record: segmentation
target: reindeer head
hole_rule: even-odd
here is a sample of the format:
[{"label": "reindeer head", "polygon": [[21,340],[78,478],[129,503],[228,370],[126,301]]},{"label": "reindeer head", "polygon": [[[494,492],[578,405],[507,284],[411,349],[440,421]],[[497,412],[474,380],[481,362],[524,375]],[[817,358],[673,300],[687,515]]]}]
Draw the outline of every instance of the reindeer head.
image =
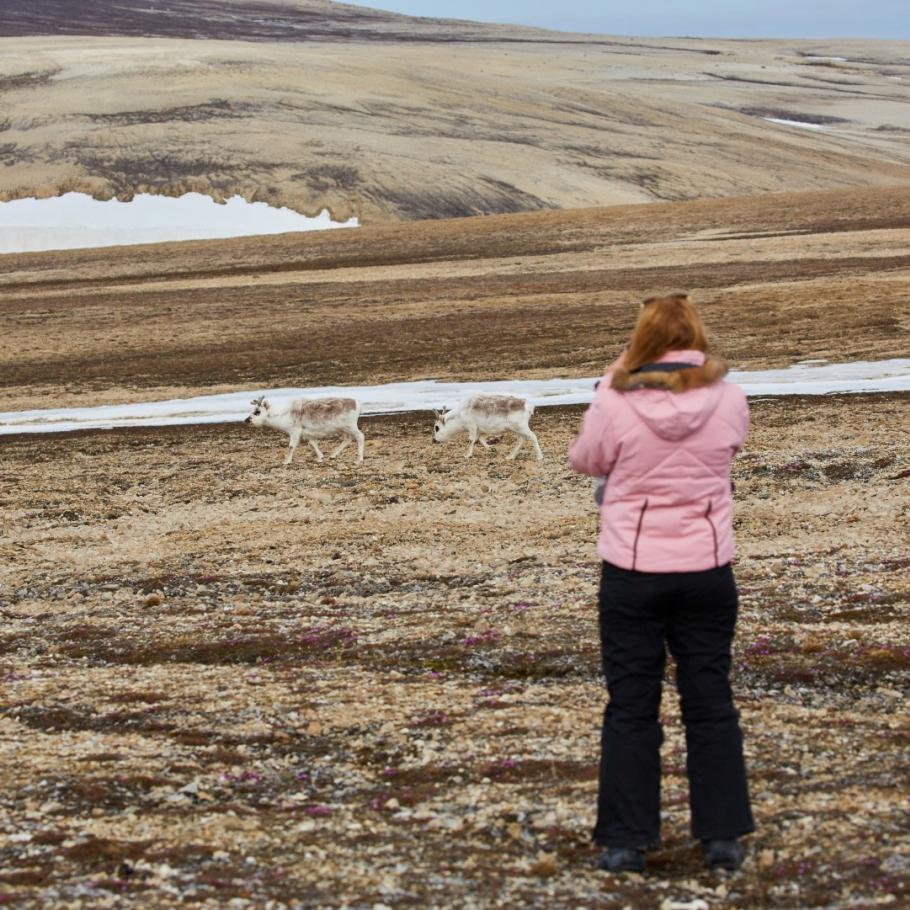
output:
[{"label": "reindeer head", "polygon": [[451,413],[451,412],[444,408],[440,411],[434,411],[434,418],[435,416],[433,437],[435,442],[442,442],[441,434]]},{"label": "reindeer head", "polygon": [[262,395],[258,398],[254,399],[251,403],[254,409],[252,414],[247,417],[244,422],[257,426],[262,426],[269,415],[270,411],[270,406],[268,401]]}]

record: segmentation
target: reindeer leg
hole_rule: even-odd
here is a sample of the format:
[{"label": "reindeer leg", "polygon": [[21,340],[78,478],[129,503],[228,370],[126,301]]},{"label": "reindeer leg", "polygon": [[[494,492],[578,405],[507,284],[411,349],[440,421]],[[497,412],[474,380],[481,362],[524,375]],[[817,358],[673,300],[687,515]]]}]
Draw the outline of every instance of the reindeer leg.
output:
[{"label": "reindeer leg", "polygon": [[284,461],[284,465],[288,465],[291,464],[293,457],[300,440],[300,435],[297,433],[292,433],[289,437],[289,446],[287,455]]},{"label": "reindeer leg", "polygon": [[537,460],[540,461],[544,459],[544,457],[537,438],[533,431],[528,430],[526,436],[531,442],[534,448]]},{"label": "reindeer leg", "polygon": [[310,438],[308,441],[313,449],[316,455],[318,462],[322,462],[324,457],[322,452],[317,443],[315,439]]},{"label": "reindeer leg", "polygon": [[506,457],[510,460],[515,459],[523,445],[524,439],[522,435],[517,435],[515,444],[509,455]]},{"label": "reindeer leg", "polygon": [[332,459],[336,458],[352,441],[352,437],[346,435],[342,441],[339,446],[330,453],[329,458]]},{"label": "reindeer leg", "polygon": [[360,464],[364,461],[364,450],[365,438],[363,433],[357,427],[352,431],[354,432],[357,445],[357,463]]},{"label": "reindeer leg", "polygon": [[478,433],[476,427],[470,427],[468,430],[470,441],[468,451],[465,457],[469,460],[473,455],[474,447],[478,437]]}]

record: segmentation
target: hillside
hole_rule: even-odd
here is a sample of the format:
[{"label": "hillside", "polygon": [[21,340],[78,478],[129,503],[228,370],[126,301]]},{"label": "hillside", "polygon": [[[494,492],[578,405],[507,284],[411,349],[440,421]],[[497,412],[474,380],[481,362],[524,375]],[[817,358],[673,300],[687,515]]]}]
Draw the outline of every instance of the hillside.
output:
[{"label": "hillside", "polygon": [[71,0],[7,0],[0,26],[0,36],[72,36],[213,39],[217,40],[294,42],[319,40],[342,41],[355,40],[378,41],[526,41],[541,36],[539,30],[515,26],[499,26],[463,21],[414,17],[328,0],[273,0],[266,2],[243,0],[103,0],[87,4]]},{"label": "hillside", "polygon": [[356,213],[369,222],[833,188],[910,184],[909,42],[804,42],[618,38],[564,34],[517,27],[414,18],[329,2],[217,3],[201,0],[66,3],[61,0],[11,0],[0,18],[0,198],[55,194],[71,189],[128,199],[135,190],[174,194],[196,189],[219,199],[236,193],[312,213],[327,205],[338,218]]}]

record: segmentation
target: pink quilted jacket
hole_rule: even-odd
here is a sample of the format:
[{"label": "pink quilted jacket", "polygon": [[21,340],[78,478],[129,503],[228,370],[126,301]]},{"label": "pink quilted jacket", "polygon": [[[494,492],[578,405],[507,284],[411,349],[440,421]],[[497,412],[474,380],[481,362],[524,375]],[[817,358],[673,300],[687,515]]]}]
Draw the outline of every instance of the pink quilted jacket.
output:
[{"label": "pink quilted jacket", "polygon": [[601,512],[601,530],[597,550],[603,559],[622,568],[648,572],[697,572],[726,564],[734,556],[730,463],[747,435],[749,414],[743,389],[722,380],[726,371],[721,362],[698,351],[674,351],[632,374],[620,368],[605,378],[584,418],[582,429],[568,454],[573,468],[582,474],[609,475]]}]

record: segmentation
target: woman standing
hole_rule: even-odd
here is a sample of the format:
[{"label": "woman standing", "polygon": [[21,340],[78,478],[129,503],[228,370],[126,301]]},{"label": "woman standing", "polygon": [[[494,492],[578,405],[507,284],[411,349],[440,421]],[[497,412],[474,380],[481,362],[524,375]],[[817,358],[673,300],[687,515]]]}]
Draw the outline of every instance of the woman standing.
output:
[{"label": "woman standing", "polygon": [[730,656],[737,611],[737,592],[730,561],[734,553],[730,464],[748,434],[748,408],[743,390],[723,380],[727,368],[710,354],[701,319],[686,295],[651,298],[644,303],[629,347],[601,383],[569,455],[574,470],[593,476],[608,475],[602,506],[598,552],[603,560],[599,605],[603,665],[610,697],[603,723],[598,814],[593,840],[605,848],[598,865],[609,871],[643,871],[646,848],[658,842],[660,819],[660,700],[667,648],[674,657],[685,728],[692,832],[702,843],[707,866],[736,870],[745,856],[738,837],[754,830],[749,801],[741,733],[729,683]]}]

